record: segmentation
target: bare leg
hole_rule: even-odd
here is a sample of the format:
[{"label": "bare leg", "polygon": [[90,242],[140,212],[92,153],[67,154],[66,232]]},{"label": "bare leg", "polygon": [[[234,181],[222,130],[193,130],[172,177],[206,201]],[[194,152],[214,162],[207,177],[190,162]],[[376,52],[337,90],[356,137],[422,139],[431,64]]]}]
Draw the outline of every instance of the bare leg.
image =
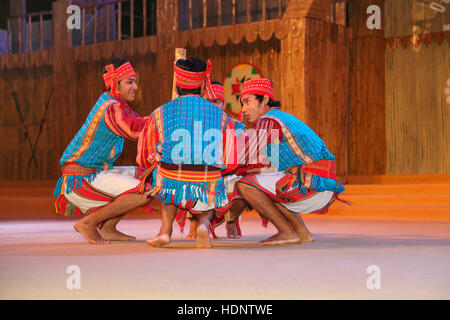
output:
[{"label": "bare leg", "polygon": [[124,241],[135,240],[136,238],[137,237],[127,235],[117,230],[116,227],[119,221],[123,218],[125,214],[106,220],[99,228],[99,233],[102,238],[106,240],[115,241]]},{"label": "bare leg", "polygon": [[236,239],[241,237],[238,232],[237,230],[236,221],[227,221],[226,224],[227,237],[229,238]]},{"label": "bare leg", "polygon": [[74,224],[74,229],[86,238],[91,244],[106,244],[111,242],[102,238],[97,230],[97,226],[101,223],[107,220],[124,214],[130,211],[149,203],[152,199],[147,198],[148,194],[147,193],[141,194],[134,193],[130,194],[121,195],[109,204],[86,216]]},{"label": "bare leg", "polygon": [[171,204],[162,204],[162,223],[159,234],[155,237],[147,240],[147,244],[151,246],[156,246],[158,247],[169,244],[171,239],[173,223],[178,209],[175,205]]},{"label": "bare leg", "polygon": [[290,223],[277,208],[272,200],[263,192],[253,187],[237,182],[237,190],[250,205],[273,224],[277,228],[278,232],[277,234],[267,239],[260,242],[259,245],[263,246],[266,245],[280,245],[285,244],[300,243],[301,239],[295,231]]},{"label": "bare leg", "polygon": [[243,211],[247,206],[247,202],[245,200],[241,199],[236,199],[230,209],[230,215],[233,221],[236,221],[239,217]]},{"label": "bare leg", "polygon": [[198,225],[198,221],[196,215],[192,215],[192,216],[193,217],[189,218],[190,226],[189,234],[187,235],[185,239],[190,240],[194,240],[196,237],[196,229]]},{"label": "bare leg", "polygon": [[300,237],[303,243],[304,242],[311,242],[315,241],[313,236],[307,228],[300,216],[296,214],[289,210],[279,203],[276,203],[277,208],[283,213],[285,217],[291,224],[296,232]]},{"label": "bare leg", "polygon": [[227,221],[226,225],[227,235],[228,238],[240,238],[240,236],[238,232],[237,231],[236,222],[239,218],[242,213],[247,206],[247,202],[245,200],[241,199],[236,199],[238,200],[235,200],[231,208],[230,209],[229,215],[231,216],[231,221]]},{"label": "bare leg", "polygon": [[198,225],[196,231],[196,247],[199,248],[211,248],[209,234],[209,229],[210,221],[213,213],[213,209],[203,213],[198,214]]}]

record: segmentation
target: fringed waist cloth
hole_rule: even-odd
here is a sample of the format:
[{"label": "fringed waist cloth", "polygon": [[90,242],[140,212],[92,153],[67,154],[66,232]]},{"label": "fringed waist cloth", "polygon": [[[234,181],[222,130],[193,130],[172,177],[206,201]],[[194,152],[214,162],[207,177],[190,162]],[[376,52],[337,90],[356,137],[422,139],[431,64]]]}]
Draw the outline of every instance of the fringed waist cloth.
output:
[{"label": "fringed waist cloth", "polygon": [[101,170],[94,168],[90,168],[82,166],[74,162],[70,162],[63,165],[61,169],[61,176],[58,181],[54,191],[53,195],[57,197],[61,194],[67,193],[71,193],[73,189],[81,188],[82,181],[85,177],[90,183]]},{"label": "fringed waist cloth", "polygon": [[176,205],[180,204],[182,200],[187,201],[201,201],[210,204],[216,199],[216,205],[222,204],[221,198],[226,198],[226,196],[220,169],[215,167],[200,165],[179,165],[164,163],[160,163],[157,168],[156,175],[153,180],[153,188],[150,193],[152,196],[156,196],[161,200],[166,199],[165,203],[171,203]]},{"label": "fringed waist cloth", "polygon": [[158,168],[158,172],[161,176],[178,181],[193,182],[195,183],[200,182],[213,182],[219,180],[221,177],[221,171],[219,168],[210,166],[202,165],[186,165],[180,164],[180,165],[164,163],[160,163]]},{"label": "fringed waist cloth", "polygon": [[[153,188],[150,192],[151,195],[156,197],[166,204],[173,204],[178,206],[179,208],[176,218],[181,230],[183,230],[188,211],[195,214],[201,211],[205,211],[219,207],[227,206],[228,200],[220,169],[216,167],[202,165],[170,164],[161,162],[158,166],[153,181]],[[203,210],[195,210],[201,208]]]},{"label": "fringed waist cloth", "polygon": [[55,210],[57,214],[63,214],[67,216],[71,216],[75,215],[77,216],[82,214],[81,210],[75,206],[68,202],[63,193],[71,193],[73,190],[81,187],[83,178],[93,176],[95,176],[97,169],[84,167],[76,163],[72,162],[73,163],[66,163],[61,169],[61,176],[58,181],[54,191],[53,195],[57,197],[55,204]]}]

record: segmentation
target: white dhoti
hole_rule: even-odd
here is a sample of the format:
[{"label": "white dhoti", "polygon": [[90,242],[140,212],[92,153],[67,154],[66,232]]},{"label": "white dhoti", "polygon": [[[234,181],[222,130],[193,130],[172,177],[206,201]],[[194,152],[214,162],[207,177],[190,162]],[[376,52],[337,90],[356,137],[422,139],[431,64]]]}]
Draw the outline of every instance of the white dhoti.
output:
[{"label": "white dhoti", "polygon": [[142,182],[137,178],[138,174],[138,167],[130,166],[119,166],[109,170],[105,170],[98,173],[92,182],[88,182],[84,178],[82,187],[69,193],[64,193],[64,195],[68,201],[80,209],[83,214],[94,208],[104,206],[106,205],[122,194],[129,192],[137,187]]},{"label": "white dhoti", "polygon": [[[283,172],[277,172],[275,173],[265,173],[245,176],[242,182],[247,182],[248,184],[256,187],[265,193],[271,198],[282,205],[289,210],[298,213],[306,214],[315,212],[325,207],[329,204],[333,197],[334,192],[331,191],[315,192],[313,194],[302,197],[299,201],[291,202],[279,201],[276,192],[276,183],[287,174]],[[288,192],[296,190],[292,188]]]}]

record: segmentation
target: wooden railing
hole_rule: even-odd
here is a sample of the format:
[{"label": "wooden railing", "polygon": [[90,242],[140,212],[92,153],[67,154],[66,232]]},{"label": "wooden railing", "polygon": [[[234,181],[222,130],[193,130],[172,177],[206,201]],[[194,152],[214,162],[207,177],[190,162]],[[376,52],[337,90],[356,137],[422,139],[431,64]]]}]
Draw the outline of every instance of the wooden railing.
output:
[{"label": "wooden railing", "polygon": [[[225,24],[249,23],[256,21],[265,21],[269,19],[281,19],[283,13],[289,1],[283,0],[261,0],[257,1],[245,0],[232,0],[231,5],[231,22]],[[220,26],[224,25],[224,5],[229,3],[222,0],[184,0],[183,3],[187,2],[188,13],[187,30],[195,29],[193,21],[199,19],[201,20],[201,27],[204,28],[208,27],[208,16],[214,15],[210,12],[214,10],[218,21],[211,26]],[[269,9],[277,12],[276,16],[269,17],[267,13]],[[240,23],[237,18],[242,16],[246,17]],[[245,5],[245,8],[243,13],[238,10]],[[182,23],[179,24],[179,29],[185,29]],[[201,16],[194,13],[196,12],[201,12]],[[201,8],[197,8],[200,4]],[[256,19],[257,15],[260,19]]]},{"label": "wooden railing", "polygon": [[[71,31],[72,38],[71,46],[76,46],[128,39],[156,34],[156,28],[157,24],[156,17],[157,6],[164,6],[163,0],[105,0],[92,4],[79,3],[81,26],[80,30],[75,29]],[[210,27],[229,25],[274,19],[280,19],[290,0],[182,0],[178,0],[173,3],[177,9],[179,31]],[[47,46],[44,38],[48,33],[44,31],[43,20],[48,18],[52,19],[54,14],[52,11],[46,11],[8,18],[8,53],[13,53],[37,50],[45,50],[53,47],[52,40]],[[33,47],[32,34],[32,22],[35,22],[39,19],[40,44]],[[53,39],[53,28],[51,34],[47,39]],[[168,28],[174,26],[163,26]]]},{"label": "wooden railing", "polygon": [[[13,35],[12,29],[13,29],[12,25],[17,23],[17,28],[13,28],[17,31],[17,43],[18,47],[17,49],[19,53],[25,52],[24,51],[25,44],[29,45],[28,46],[26,51],[33,51],[32,36],[32,20],[36,20],[39,19],[39,29],[40,39],[39,50],[44,50],[44,17],[52,16],[54,12],[50,11],[43,12],[38,12],[20,16],[10,17],[7,19],[8,43],[8,54],[13,52],[12,44],[13,44],[12,34]],[[24,30],[24,26],[26,27]]]},{"label": "wooden railing", "polygon": [[[81,45],[86,45],[86,13],[93,13],[93,43],[98,43],[98,14],[101,9],[105,7],[105,41],[110,41],[126,39],[150,35],[156,33],[156,0],[111,0],[99,2],[94,4],[80,5],[81,13]],[[116,34],[115,38],[111,39],[111,29],[114,25],[110,19],[115,19],[116,25]],[[138,21],[141,25],[142,30],[136,30],[135,25]],[[129,23],[125,25],[123,17],[128,17]],[[135,11],[140,11],[142,14],[134,15]],[[124,33],[123,30],[124,26],[128,32]],[[130,10],[124,10],[126,5]],[[113,13],[111,16],[111,9]],[[150,12],[150,17],[148,16]]]},{"label": "wooden railing", "polygon": [[[92,4],[78,4],[81,11],[81,30],[72,29],[72,38],[82,39],[81,40],[72,42],[72,46],[83,45],[107,41],[113,41],[156,34],[156,0],[107,0]],[[44,20],[48,20],[53,18],[53,11],[45,11],[19,16],[9,17],[7,20],[7,31],[8,53],[21,53],[36,50],[43,50],[53,48],[53,41],[44,41],[52,38],[53,34],[49,35],[44,30]],[[33,45],[32,23],[39,21],[39,25],[40,41],[39,45]],[[99,21],[99,13],[102,12],[101,16],[104,20]],[[93,31],[87,28],[91,22]],[[90,37],[90,41],[86,41],[88,33]],[[92,16],[88,22],[88,15]],[[53,29],[49,32],[53,33]]]}]

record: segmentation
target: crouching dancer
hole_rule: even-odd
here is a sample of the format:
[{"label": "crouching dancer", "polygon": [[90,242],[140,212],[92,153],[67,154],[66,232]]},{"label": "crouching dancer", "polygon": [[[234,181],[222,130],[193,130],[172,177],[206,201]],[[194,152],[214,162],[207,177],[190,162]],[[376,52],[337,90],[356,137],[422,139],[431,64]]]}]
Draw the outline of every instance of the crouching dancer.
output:
[{"label": "crouching dancer", "polygon": [[109,61],[104,68],[103,75],[107,91],[102,94],[90,112],[84,124],[69,144],[61,157],[62,174],[54,191],[54,196],[58,197],[56,201],[56,212],[67,216],[80,215],[85,216],[74,224],[74,228],[92,244],[105,244],[113,240],[131,240],[136,239],[118,231],[115,226],[126,213],[139,207],[146,206],[150,200],[145,192],[138,193],[140,181],[138,177],[144,170],[136,167],[113,167],[114,163],[123,151],[124,139],[137,140],[139,134],[147,120],[132,110],[128,104],[134,101],[137,89],[136,74],[128,60],[121,58],[116,58]]},{"label": "crouching dancer", "polygon": [[240,97],[243,107],[242,113],[248,121],[254,124],[253,129],[247,129],[241,135],[248,143],[239,151],[238,158],[239,167],[237,171],[237,175],[244,175],[237,184],[237,189],[241,196],[264,218],[272,222],[278,230],[277,234],[260,242],[260,245],[278,245],[314,241],[313,237],[301,219],[299,213],[325,213],[331,204],[345,188],[336,181],[336,171],[335,158],[328,150],[324,142],[306,125],[294,116],[280,110],[280,103],[274,100],[272,81],[268,79],[253,79],[245,82]]},{"label": "crouching dancer", "polygon": [[227,165],[237,167],[236,155],[234,147],[235,139],[233,123],[221,109],[202,97],[202,90],[206,90],[206,94],[210,99],[214,97],[209,78],[211,65],[193,56],[175,61],[174,65],[176,88],[180,97],[165,104],[153,111],[149,120],[139,137],[137,163],[148,169],[147,174],[152,176],[152,187],[151,194],[162,201],[162,224],[158,235],[146,242],[152,246],[162,246],[170,243],[172,234],[172,225],[178,210],[182,210],[177,221],[183,227],[188,212],[196,216],[198,221],[196,229],[196,248],[210,248],[209,223],[215,208],[225,206],[228,202],[221,171],[227,169]]},{"label": "crouching dancer", "polygon": [[[216,208],[212,216],[212,219],[210,225],[210,232],[215,239],[218,238],[214,230],[220,225],[226,222],[226,232],[228,238],[240,238],[242,235],[239,223],[239,219],[235,219],[229,222],[228,217],[233,215],[227,211],[231,210],[234,211],[239,210],[239,214],[246,207],[235,202],[244,201],[240,200],[234,201],[232,197],[234,189],[234,183],[229,181],[235,181],[231,178],[237,177],[233,174],[234,168],[227,167],[228,169],[222,171],[222,177],[223,177],[229,202],[226,207]],[[225,98],[223,85],[219,82],[215,81],[211,81],[211,88],[215,95],[215,99],[210,99],[209,101],[217,106],[225,112]],[[197,220],[195,215],[188,213],[188,218],[190,221],[190,228],[189,233],[186,239],[195,239],[196,237]],[[243,123],[230,117],[229,118],[234,124],[236,137],[238,137],[245,127]],[[180,211],[176,218],[182,214]]]}]

